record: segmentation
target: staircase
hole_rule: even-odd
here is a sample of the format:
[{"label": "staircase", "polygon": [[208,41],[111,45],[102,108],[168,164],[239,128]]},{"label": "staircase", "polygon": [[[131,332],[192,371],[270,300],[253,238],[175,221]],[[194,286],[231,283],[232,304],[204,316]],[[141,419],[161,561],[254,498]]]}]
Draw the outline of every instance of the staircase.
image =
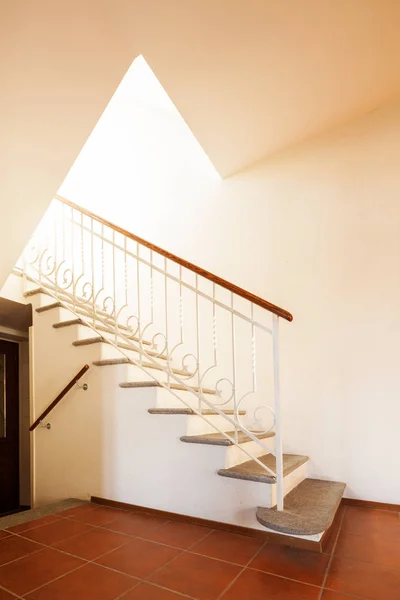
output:
[{"label": "staircase", "polygon": [[36,311],[35,328],[52,328],[98,369],[102,380],[116,381],[115,396],[136,402],[137,449],[158,443],[151,433],[162,432],[163,445],[158,449],[167,459],[171,482],[186,469],[203,490],[198,494],[208,506],[206,514],[216,520],[270,530],[284,534],[318,539],[331,525],[345,488],[345,484],[307,478],[308,457],[283,452],[279,386],[279,319],[292,320],[290,313],[239,288],[117,227],[63,199],[56,197],[17,266],[26,283],[25,297],[34,304]]}]

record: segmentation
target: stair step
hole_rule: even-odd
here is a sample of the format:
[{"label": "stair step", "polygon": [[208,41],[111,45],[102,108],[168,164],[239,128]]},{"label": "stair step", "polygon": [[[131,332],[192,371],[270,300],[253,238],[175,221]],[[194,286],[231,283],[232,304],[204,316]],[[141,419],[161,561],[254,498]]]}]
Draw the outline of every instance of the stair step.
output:
[{"label": "stair step", "polygon": [[272,530],[293,535],[311,535],[320,534],[328,529],[331,525],[341,501],[346,485],[345,483],[314,479],[305,479],[285,497],[284,510],[279,512],[274,508],[267,508],[259,507],[256,514],[258,522]]},{"label": "stair step", "polygon": [[[50,304],[38,307],[36,310],[37,313],[41,313],[61,307],[61,302],[57,301]],[[27,296],[27,294],[25,294],[23,295]]]},{"label": "stair step", "polygon": [[[187,408],[153,408],[147,410],[150,414],[173,415],[198,415],[193,409]],[[219,415],[218,412],[211,409],[202,409],[201,414],[205,416]],[[234,410],[225,409],[220,411],[226,415],[235,415]],[[246,411],[240,409],[239,414],[241,415],[245,415]]]},{"label": "stair step", "polygon": [[[220,476],[265,483],[276,483],[276,478],[268,473],[257,463],[252,460],[247,461],[227,469],[221,469],[217,472]],[[285,477],[297,468],[308,461],[310,459],[305,456],[290,454],[283,454],[283,473]],[[276,457],[272,454],[267,454],[257,458],[265,465],[265,466],[275,472],[276,468]]]},{"label": "stair step", "polygon": [[24,297],[29,297],[34,296],[40,294],[44,294],[48,295],[48,293],[45,288],[41,287],[30,290],[29,290],[24,293]]},{"label": "stair step", "polygon": [[[75,346],[82,346],[94,344],[99,343],[103,343],[110,344],[109,340],[101,336],[95,336],[97,337],[86,338],[79,340],[74,341],[73,344]],[[119,348],[131,351],[137,351],[131,345],[120,342],[116,344]],[[158,357],[162,359],[166,359],[165,354]],[[144,342],[142,343],[149,344],[149,342]],[[154,354],[158,356],[157,353]]]},{"label": "stair step", "polygon": [[[125,382],[118,385],[122,388],[132,388],[155,387],[164,387],[160,382],[154,381],[146,381],[142,382],[138,381],[131,382]],[[174,383],[170,383],[168,387],[172,390],[183,391],[187,391],[187,388],[182,385]],[[216,391],[211,389],[203,388],[202,391],[205,394],[216,395]],[[186,386],[197,393],[199,392],[199,388],[195,386]]]},{"label": "stair step", "polygon": [[[133,366],[137,366],[126,358],[122,358],[120,359],[106,359],[93,361],[93,365],[98,366],[107,366],[119,364],[132,364]],[[162,366],[147,362],[143,361],[141,366],[145,368],[152,369],[160,370],[166,372]],[[186,371],[172,368],[171,371],[172,373],[183,376],[188,376],[188,373]],[[166,359],[166,357],[159,357],[161,358]],[[158,356],[154,352],[153,355]],[[150,352],[147,353],[150,354]]]},{"label": "stair step", "polygon": [[[190,436],[182,436],[180,440],[187,443],[206,444],[211,445],[226,446],[230,446],[235,445],[221,433],[209,433],[207,434],[196,435]],[[240,444],[253,441],[252,439],[243,432],[239,430],[238,435],[238,443]],[[256,436],[259,440],[272,437],[276,436],[274,432],[270,432],[257,435]],[[235,435],[235,431],[230,431],[225,433],[234,439]]]}]

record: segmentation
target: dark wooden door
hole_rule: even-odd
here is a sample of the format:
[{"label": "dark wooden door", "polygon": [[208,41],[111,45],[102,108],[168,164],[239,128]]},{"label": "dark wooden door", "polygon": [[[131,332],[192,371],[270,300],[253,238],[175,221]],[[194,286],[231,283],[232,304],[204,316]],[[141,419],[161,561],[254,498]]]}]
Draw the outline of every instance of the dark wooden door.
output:
[{"label": "dark wooden door", "polygon": [[0,340],[0,514],[12,511],[19,508],[19,399],[18,368],[18,344]]}]

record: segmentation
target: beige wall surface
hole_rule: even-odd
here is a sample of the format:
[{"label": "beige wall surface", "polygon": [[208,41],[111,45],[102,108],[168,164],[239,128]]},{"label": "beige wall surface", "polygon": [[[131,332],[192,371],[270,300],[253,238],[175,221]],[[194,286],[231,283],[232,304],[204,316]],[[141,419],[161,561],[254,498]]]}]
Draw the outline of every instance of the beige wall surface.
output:
[{"label": "beige wall surface", "polygon": [[128,51],[122,52],[116,41],[102,2],[51,2],[44,0],[32,3],[21,0],[1,2],[0,13],[0,50],[1,54],[0,69],[1,90],[0,101],[0,195],[1,221],[0,286],[4,282],[28,239],[64,178],[133,58]]},{"label": "beige wall surface", "polygon": [[[271,160],[265,161],[235,177],[198,186],[179,177],[164,180],[164,186],[137,189],[137,181],[130,181],[128,169],[119,186],[125,192],[107,205],[107,217],[139,235],[284,307],[294,314],[294,323],[283,323],[281,328],[282,398],[284,407],[285,449],[310,455],[312,475],[342,480],[348,483],[347,495],[378,501],[397,502],[400,492],[400,480],[392,475],[400,470],[399,455],[393,452],[400,417],[398,360],[400,276],[400,210],[399,205],[400,105],[392,105]],[[101,196],[101,186],[107,189],[106,151],[96,154],[100,176],[93,197],[84,194],[88,208],[106,207],[106,195]],[[117,153],[118,141],[114,138],[113,153]],[[73,171],[68,190],[73,193]],[[98,149],[101,144],[100,130],[96,139]]]}]

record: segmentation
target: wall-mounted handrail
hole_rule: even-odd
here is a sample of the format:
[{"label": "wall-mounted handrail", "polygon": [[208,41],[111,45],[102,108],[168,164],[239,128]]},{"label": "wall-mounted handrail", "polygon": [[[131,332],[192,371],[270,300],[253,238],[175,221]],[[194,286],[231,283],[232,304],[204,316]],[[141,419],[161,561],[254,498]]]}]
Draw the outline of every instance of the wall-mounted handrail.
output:
[{"label": "wall-mounted handrail", "polygon": [[38,427],[41,422],[58,404],[62,399],[72,388],[82,376],[86,373],[89,368],[89,364],[85,364],[84,366],[73,378],[61,392],[45,410],[41,414],[35,422],[30,426],[29,431],[34,431]]},{"label": "wall-mounted handrail", "polygon": [[259,297],[220,277],[155,245],[95,214],[61,196],[58,195],[54,197],[72,208],[78,211],[134,241],[142,245],[189,270],[238,295],[255,304],[288,321],[292,321],[293,317],[291,313],[284,309]]}]

